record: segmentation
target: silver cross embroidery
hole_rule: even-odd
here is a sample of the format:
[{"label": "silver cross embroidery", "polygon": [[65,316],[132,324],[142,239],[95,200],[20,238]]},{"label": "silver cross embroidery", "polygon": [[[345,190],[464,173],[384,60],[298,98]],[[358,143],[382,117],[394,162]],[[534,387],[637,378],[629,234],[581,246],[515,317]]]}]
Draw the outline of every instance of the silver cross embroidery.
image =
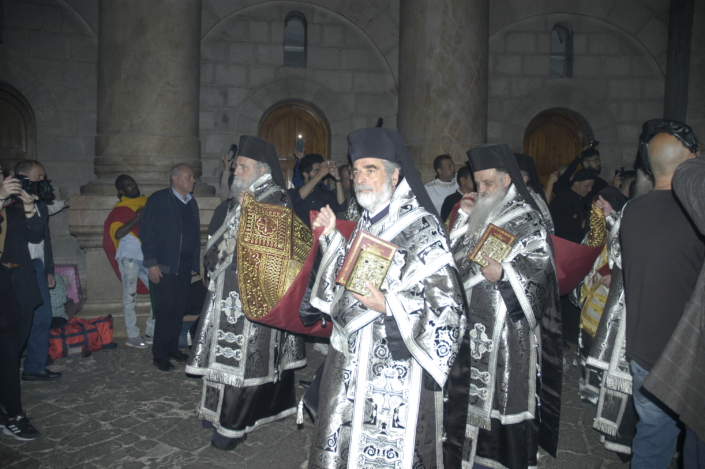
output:
[{"label": "silver cross embroidery", "polygon": [[480,359],[485,352],[492,351],[493,347],[493,342],[490,340],[485,332],[485,326],[477,322],[474,327],[470,332],[471,345],[471,356],[475,359]]}]

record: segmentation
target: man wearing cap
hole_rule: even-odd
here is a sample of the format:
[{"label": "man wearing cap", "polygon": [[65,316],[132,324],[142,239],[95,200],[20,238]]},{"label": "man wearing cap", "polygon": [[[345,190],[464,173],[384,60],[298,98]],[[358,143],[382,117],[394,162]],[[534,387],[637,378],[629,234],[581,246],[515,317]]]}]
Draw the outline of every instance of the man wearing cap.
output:
[{"label": "man wearing cap", "polygon": [[214,429],[211,445],[220,450],[231,450],[247,438],[247,434],[264,424],[284,418],[296,412],[294,369],[306,365],[304,342],[302,338],[249,320],[243,313],[236,246],[240,224],[241,209],[245,193],[251,193],[259,203],[292,207],[274,145],[256,137],[242,136],[239,143],[230,201],[223,202],[215,211],[209,227],[209,236],[204,257],[204,265],[210,278],[209,292],[186,369],[187,373],[203,376],[203,396],[198,409],[198,417],[203,420],[204,427]]},{"label": "man wearing cap", "polygon": [[[445,461],[445,468],[485,467],[523,469],[536,466],[539,445],[555,457],[560,410],[562,346],[557,283],[551,243],[545,223],[525,185],[514,156],[508,145],[482,145],[468,153],[478,190],[476,203],[469,198],[462,200],[458,218],[450,234],[451,244],[468,300],[468,325],[458,356],[452,368],[447,391]],[[490,223],[515,237],[508,254],[498,261],[484,255],[486,267],[468,259]]]},{"label": "man wearing cap", "polygon": [[589,228],[590,205],[586,202],[586,197],[591,191],[595,180],[593,173],[585,169],[580,169],[574,174],[572,185],[569,190],[558,192],[550,204],[550,212],[555,228],[555,235],[564,239],[580,244]]},{"label": "man wearing cap", "polygon": [[335,215],[329,207],[323,209],[312,224],[313,230],[322,229],[321,241],[323,257],[312,293],[311,304],[330,315],[333,329],[330,348],[322,374],[318,409],[309,461],[309,469],[329,469],[367,467],[442,467],[442,390],[456,354],[465,323],[462,292],[454,262],[436,212],[398,132],[380,127],[356,130],[348,136],[354,186],[357,200],[363,210],[351,239],[362,230],[398,246],[380,289],[367,281],[368,297],[352,292],[334,282],[351,245],[335,227]]}]

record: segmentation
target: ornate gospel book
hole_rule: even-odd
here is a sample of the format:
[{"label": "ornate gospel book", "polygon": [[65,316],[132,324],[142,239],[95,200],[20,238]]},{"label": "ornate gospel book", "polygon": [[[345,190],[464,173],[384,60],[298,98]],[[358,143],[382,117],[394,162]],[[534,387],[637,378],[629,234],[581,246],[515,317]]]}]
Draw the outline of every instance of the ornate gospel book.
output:
[{"label": "ornate gospel book", "polygon": [[512,245],[515,239],[515,236],[500,228],[493,224],[490,224],[480,238],[474,249],[468,258],[484,267],[489,264],[481,255],[483,254],[499,262],[505,259],[511,250]]},{"label": "ornate gospel book", "polygon": [[349,290],[369,297],[370,292],[365,285],[365,281],[371,281],[379,290],[391,264],[393,256],[396,251],[397,246],[364,231],[359,231],[353,242],[337,277],[336,282],[345,286]]}]

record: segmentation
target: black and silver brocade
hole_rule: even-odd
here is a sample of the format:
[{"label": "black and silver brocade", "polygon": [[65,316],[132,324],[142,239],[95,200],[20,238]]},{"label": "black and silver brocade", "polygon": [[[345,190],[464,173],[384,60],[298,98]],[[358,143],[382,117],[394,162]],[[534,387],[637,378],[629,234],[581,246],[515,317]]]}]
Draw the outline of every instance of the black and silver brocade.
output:
[{"label": "black and silver brocade", "polygon": [[488,221],[516,236],[511,252],[502,262],[503,276],[499,282],[491,283],[484,278],[479,265],[469,261],[468,256],[477,242],[476,236],[468,240],[467,231],[468,216],[460,212],[450,236],[452,249],[461,275],[469,305],[467,333],[449,379],[446,428],[448,439],[444,447],[446,454],[446,468],[472,468],[475,462],[494,468],[521,469],[537,465],[536,456],[539,444],[554,456],[557,444],[562,380],[562,342],[556,273],[552,247],[545,223],[540,213],[527,203],[512,184]]},{"label": "black and silver brocade", "polygon": [[[205,249],[204,262],[211,279],[208,295],[186,369],[187,373],[203,376],[203,392],[197,416],[212,423],[221,435],[237,438],[263,424],[294,414],[296,410],[294,381],[290,370],[306,365],[305,346],[302,338],[248,320],[242,310],[239,292],[235,242],[239,225],[240,205],[236,206],[229,211],[223,224],[209,240]],[[271,176],[267,174],[255,181],[251,187],[258,202],[291,207],[287,192],[273,183]],[[264,406],[257,398],[261,400],[267,396],[278,396],[276,405]],[[233,411],[240,415],[232,416]]]},{"label": "black and silver brocade", "polygon": [[309,469],[442,468],[442,390],[464,329],[464,307],[461,287],[442,227],[437,219],[420,206],[404,179],[394,193],[387,216],[372,226],[367,211],[362,214],[351,240],[360,228],[399,246],[381,289],[387,298],[387,307],[395,319],[411,358],[398,360],[392,359],[383,315],[365,308],[342,286],[335,284],[335,279],[349,246],[338,231],[322,239],[323,258],[312,296],[312,304],[332,316],[333,332],[321,382],[319,406],[309,461]]}]

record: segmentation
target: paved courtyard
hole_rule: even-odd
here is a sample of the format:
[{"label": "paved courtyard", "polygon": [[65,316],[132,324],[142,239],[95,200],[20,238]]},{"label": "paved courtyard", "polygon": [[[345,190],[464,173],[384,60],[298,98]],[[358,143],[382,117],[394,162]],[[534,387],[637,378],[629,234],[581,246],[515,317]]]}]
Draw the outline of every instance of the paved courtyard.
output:
[{"label": "paved courtyard", "polygon": [[[56,383],[22,382],[24,407],[34,424],[42,433],[42,438],[32,442],[21,442],[0,433],[0,468],[24,468],[183,468],[294,469],[306,466],[313,425],[308,418],[302,429],[297,428],[294,417],[262,427],[249,436],[248,441],[229,453],[209,447],[212,430],[204,430],[196,418],[195,408],[201,394],[201,380],[185,376],[183,364],[176,364],[176,370],[168,373],[160,372],[152,365],[150,350],[140,350],[123,347],[119,338],[120,347],[95,353],[89,358],[72,357],[57,360],[52,370],[64,372],[63,378]],[[558,459],[543,454],[538,465],[543,468],[628,468],[614,454],[602,448],[597,433],[590,428],[595,409],[584,406],[577,395],[578,370],[572,367],[564,379],[563,407]],[[308,380],[325,357],[308,344],[309,366],[297,372],[297,380]]]}]

